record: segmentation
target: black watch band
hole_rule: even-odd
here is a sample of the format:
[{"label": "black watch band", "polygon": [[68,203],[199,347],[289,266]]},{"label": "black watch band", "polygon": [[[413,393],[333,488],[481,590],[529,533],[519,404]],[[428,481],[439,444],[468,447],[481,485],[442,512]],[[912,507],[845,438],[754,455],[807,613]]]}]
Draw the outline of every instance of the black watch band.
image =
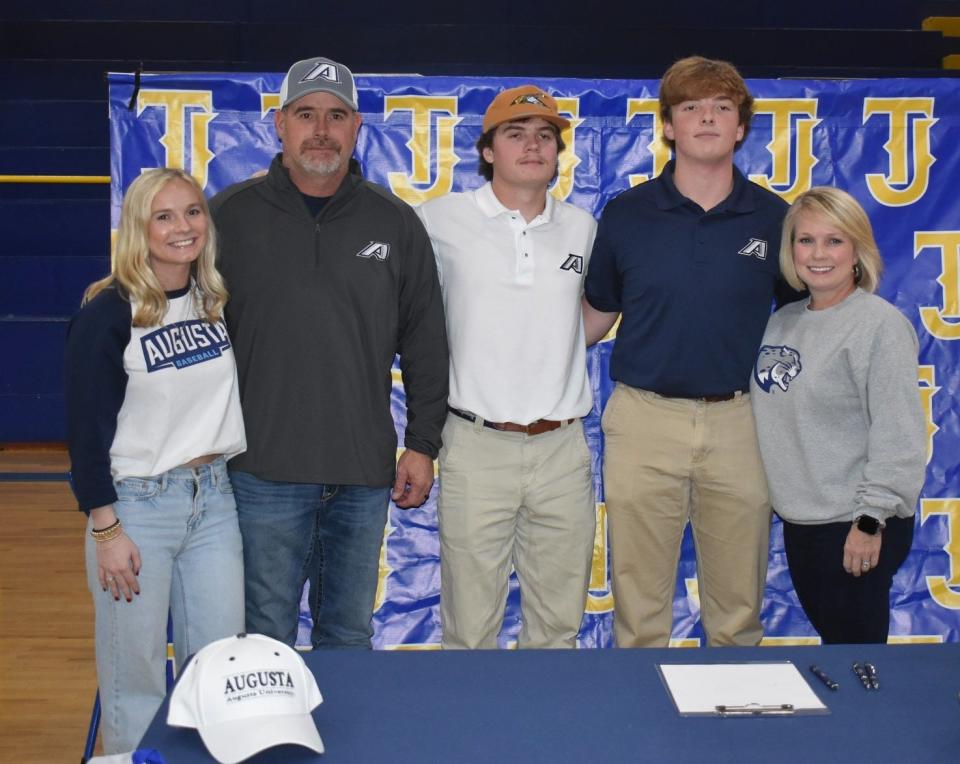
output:
[{"label": "black watch band", "polygon": [[881,529],[881,523],[876,519],[867,515],[862,515],[857,518],[856,523],[857,528],[862,532],[871,535],[876,535]]}]

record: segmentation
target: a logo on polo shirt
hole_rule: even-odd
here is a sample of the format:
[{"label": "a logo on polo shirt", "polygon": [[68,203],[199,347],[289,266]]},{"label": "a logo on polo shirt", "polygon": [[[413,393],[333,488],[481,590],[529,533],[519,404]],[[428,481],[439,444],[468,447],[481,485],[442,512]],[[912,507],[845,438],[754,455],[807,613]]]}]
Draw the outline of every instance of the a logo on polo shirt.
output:
[{"label": "a logo on polo shirt", "polygon": [[221,357],[223,351],[231,347],[225,326],[222,321],[213,324],[197,319],[168,324],[140,338],[141,345],[147,372],[152,372],[167,368],[181,369]]},{"label": "a logo on polo shirt", "polygon": [[750,238],[748,242],[738,253],[747,256],[754,256],[761,260],[766,260],[767,254],[768,243],[764,240],[754,238]]},{"label": "a logo on polo shirt", "polygon": [[320,62],[309,71],[300,81],[301,83],[312,82],[318,80],[323,80],[339,84],[341,80],[338,69],[336,66],[328,62]]},{"label": "a logo on polo shirt", "polygon": [[754,371],[754,378],[760,388],[766,392],[771,392],[774,387],[787,391],[792,380],[799,375],[802,370],[799,352],[787,346],[775,346],[765,345],[760,348]]},{"label": "a logo on polo shirt", "polygon": [[572,271],[578,274],[583,274],[583,258],[582,256],[570,254],[559,268],[562,270]]},{"label": "a logo on polo shirt", "polygon": [[390,244],[382,242],[370,241],[366,246],[356,253],[356,256],[362,258],[374,258],[380,261],[384,261],[388,258],[390,250]]}]

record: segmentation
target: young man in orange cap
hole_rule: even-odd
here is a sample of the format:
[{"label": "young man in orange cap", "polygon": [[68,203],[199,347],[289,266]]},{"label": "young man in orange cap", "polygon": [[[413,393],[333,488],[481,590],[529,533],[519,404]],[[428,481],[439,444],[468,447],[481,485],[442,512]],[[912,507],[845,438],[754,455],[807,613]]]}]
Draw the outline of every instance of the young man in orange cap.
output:
[{"label": "young man in orange cap", "polygon": [[583,614],[595,533],[595,503],[591,454],[584,437],[581,419],[593,404],[587,375],[580,305],[583,281],[596,223],[588,213],[554,198],[547,190],[558,173],[558,156],[565,147],[560,133],[570,125],[559,113],[555,99],[536,86],[528,85],[500,92],[487,109],[478,145],[480,172],[488,182],[475,191],[447,194],[418,208],[437,255],[451,354],[449,407],[440,455],[441,616],[444,648],[496,648],[513,566],[519,577],[523,626],[518,641],[520,647],[574,647]]}]

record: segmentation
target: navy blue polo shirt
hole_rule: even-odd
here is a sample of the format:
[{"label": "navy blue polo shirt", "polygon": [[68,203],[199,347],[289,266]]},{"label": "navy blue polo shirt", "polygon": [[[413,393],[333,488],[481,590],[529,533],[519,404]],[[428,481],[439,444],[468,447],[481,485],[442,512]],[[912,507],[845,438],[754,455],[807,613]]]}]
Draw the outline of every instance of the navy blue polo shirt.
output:
[{"label": "navy blue polo shirt", "polygon": [[668,396],[701,397],[748,390],[751,370],[778,288],[781,281],[778,260],[782,222],[788,205],[778,196],[747,180],[735,166],[733,192],[709,213],[676,190],[672,161],[657,178],[626,191],[608,203],[601,216],[585,285],[586,298],[598,311],[622,313],[609,371],[615,381]]}]

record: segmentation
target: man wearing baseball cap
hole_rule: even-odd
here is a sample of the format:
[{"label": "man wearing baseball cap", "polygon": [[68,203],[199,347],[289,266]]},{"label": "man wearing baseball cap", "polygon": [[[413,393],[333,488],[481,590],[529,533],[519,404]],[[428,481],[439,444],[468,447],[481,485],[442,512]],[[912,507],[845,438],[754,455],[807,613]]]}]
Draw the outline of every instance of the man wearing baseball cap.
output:
[{"label": "man wearing baseball cap", "polygon": [[[352,156],[362,120],[353,75],[347,67],[324,57],[295,62],[285,77],[274,122],[282,147],[266,175],[233,185],[212,199],[211,208],[221,239],[221,269],[231,295],[225,314],[237,361],[244,419],[250,450],[229,464],[244,545],[247,629],[292,644],[296,640],[300,595],[314,553],[321,557],[319,618],[313,633],[315,647],[369,647],[380,550],[390,497],[402,508],[422,505],[430,490],[445,412],[448,357],[441,298],[430,240],[413,210],[386,190],[363,179]],[[392,361],[399,352],[407,403],[406,450],[396,461],[397,440],[390,408]]]},{"label": "man wearing baseball cap", "polygon": [[523,626],[518,641],[520,647],[574,647],[584,610],[595,531],[595,505],[591,458],[580,420],[591,408],[580,303],[584,275],[596,228],[591,215],[548,194],[564,144],[560,133],[570,125],[559,113],[555,99],[533,84],[502,91],[487,108],[477,146],[484,185],[475,191],[453,193],[427,202],[418,209],[434,244],[446,313],[450,350],[450,394],[440,459],[441,616],[444,648],[495,648],[503,620],[511,566],[516,568],[520,585]]}]

